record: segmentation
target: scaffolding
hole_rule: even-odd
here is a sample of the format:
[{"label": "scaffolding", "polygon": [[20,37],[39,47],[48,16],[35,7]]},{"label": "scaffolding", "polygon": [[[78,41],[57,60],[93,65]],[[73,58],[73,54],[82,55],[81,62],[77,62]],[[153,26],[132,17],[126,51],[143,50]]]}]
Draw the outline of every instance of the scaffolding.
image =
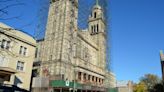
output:
[{"label": "scaffolding", "polygon": [[[41,5],[39,10],[38,13],[38,25],[36,29],[35,36],[35,37],[37,40],[44,39],[46,28],[47,17],[50,3],[49,2],[51,1],[47,0],[42,0],[41,2],[40,0],[40,5]],[[93,5],[96,3],[96,0],[88,0],[86,3],[86,0],[79,0],[78,3],[79,3],[78,6],[78,21],[77,19],[78,23],[78,29],[76,30],[81,29],[86,29],[88,26],[88,17],[90,13],[92,10]],[[109,21],[109,7],[108,5],[109,1],[107,0],[99,0],[99,4],[103,7],[104,14],[106,21],[105,19],[106,25],[106,31],[108,36],[107,37],[107,44],[108,42],[107,49],[107,55],[110,56],[110,49],[109,51],[110,45],[109,47],[110,43],[110,30],[109,26],[110,28]],[[110,70],[110,60],[111,59],[107,60],[107,69]],[[74,26],[75,28],[75,24],[71,24],[73,28]],[[65,21],[67,21],[67,17],[68,18],[66,15]],[[65,20],[61,21],[60,21],[59,25],[60,24]],[[62,5],[62,4],[59,5],[55,7],[58,7]],[[73,9],[72,7],[72,11],[74,11]],[[71,27],[70,30],[72,30]],[[74,17],[76,16],[71,16]],[[54,10],[56,10],[55,8]],[[73,19],[72,21],[74,21]],[[55,29],[55,26],[54,27]]]},{"label": "scaffolding", "polygon": [[[63,74],[67,73],[65,72],[70,72],[69,76],[71,76],[75,79],[76,75],[71,75],[72,74],[74,74],[71,72],[77,72],[73,69],[75,68],[75,63],[77,62],[73,62],[74,56],[76,56],[74,52],[75,52],[77,48],[76,46],[78,42],[76,38],[78,31],[84,30],[88,28],[88,18],[92,10],[92,7],[99,1],[99,5],[102,7],[105,19],[106,32],[107,34],[108,35],[110,34],[108,22],[109,22],[108,17],[108,10],[107,12],[108,7],[107,5],[109,1],[108,0],[69,0],[71,5],[67,6],[68,5],[67,0],[63,0],[59,3],[54,5],[51,11],[53,11],[52,15],[48,16],[51,17],[54,17],[52,22],[52,27],[53,31],[46,32],[47,29],[48,31],[48,26],[47,28],[45,27],[47,19],[48,7],[54,4],[48,4],[50,3],[57,2],[61,0],[41,0],[41,4],[40,9],[38,12],[38,24],[36,32],[35,37],[38,40],[42,39],[46,39],[48,43],[44,43],[51,49],[48,50],[43,47],[42,50],[47,52],[49,56],[40,55],[40,57],[45,58],[46,56],[46,59],[42,59],[41,68],[45,69],[45,73],[44,75],[50,79],[53,79],[52,76],[59,74],[57,78],[57,75],[56,75],[56,79],[63,79]],[[109,59],[110,51],[108,44],[106,48],[107,54],[106,63],[106,67],[105,67],[107,71],[110,71],[110,57]],[[106,44],[111,42],[110,41],[109,37],[107,35],[107,40]],[[62,61],[63,57],[66,62],[61,63]],[[55,43],[56,48],[51,48]],[[97,37],[96,41],[99,41],[99,37]],[[87,35],[84,35],[84,38],[87,38]],[[86,51],[88,51],[88,47],[86,47]],[[88,59],[92,56],[88,55]],[[48,21],[52,21],[51,20],[49,17],[49,19]],[[94,67],[91,63],[89,66],[93,66]],[[56,70],[60,67],[59,71]],[[61,60],[60,64],[59,61],[57,60]],[[63,44],[65,43],[63,42],[67,43],[69,44]],[[77,80],[72,80],[75,82]],[[60,17],[55,17],[55,16],[59,16]],[[65,79],[67,80],[67,76]],[[63,7],[62,8],[62,9],[59,8]],[[42,62],[45,61],[47,62]],[[74,67],[70,67],[73,66],[74,66]]]}]

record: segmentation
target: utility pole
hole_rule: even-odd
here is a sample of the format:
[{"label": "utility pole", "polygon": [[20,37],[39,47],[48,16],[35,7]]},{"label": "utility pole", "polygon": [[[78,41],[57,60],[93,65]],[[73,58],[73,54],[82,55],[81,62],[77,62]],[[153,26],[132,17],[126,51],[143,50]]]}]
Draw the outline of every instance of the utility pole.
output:
[{"label": "utility pole", "polygon": [[75,92],[75,87],[76,89],[75,85],[76,86],[75,84],[76,76],[75,72],[76,74],[75,69],[75,65],[73,65],[74,67],[74,79],[73,88],[73,92]]}]

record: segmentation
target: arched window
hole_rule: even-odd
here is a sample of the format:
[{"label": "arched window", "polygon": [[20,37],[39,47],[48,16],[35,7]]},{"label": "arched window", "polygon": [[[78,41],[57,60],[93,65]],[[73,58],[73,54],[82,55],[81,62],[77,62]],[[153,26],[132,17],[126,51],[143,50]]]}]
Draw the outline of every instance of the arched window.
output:
[{"label": "arched window", "polygon": [[96,26],[94,24],[94,34],[96,31]]},{"label": "arched window", "polygon": [[99,31],[99,25],[97,23],[97,34]]},{"label": "arched window", "polygon": [[93,33],[94,29],[92,25],[91,28],[91,33]]},{"label": "arched window", "polygon": [[94,13],[94,18],[98,17],[97,16],[97,13],[95,11]]}]

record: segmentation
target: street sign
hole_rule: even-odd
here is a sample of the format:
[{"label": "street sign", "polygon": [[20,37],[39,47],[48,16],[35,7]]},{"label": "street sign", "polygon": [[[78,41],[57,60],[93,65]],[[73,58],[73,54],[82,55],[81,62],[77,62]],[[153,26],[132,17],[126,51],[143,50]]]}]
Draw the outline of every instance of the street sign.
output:
[{"label": "street sign", "polygon": [[66,79],[65,85],[68,86],[69,86],[70,82],[67,80]]}]

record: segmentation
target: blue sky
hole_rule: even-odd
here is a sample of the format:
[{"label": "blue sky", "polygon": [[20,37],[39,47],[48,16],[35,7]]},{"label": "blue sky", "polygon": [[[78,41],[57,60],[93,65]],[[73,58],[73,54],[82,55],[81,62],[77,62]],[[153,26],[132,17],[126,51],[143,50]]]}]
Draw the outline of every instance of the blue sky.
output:
[{"label": "blue sky", "polygon": [[110,5],[111,27],[111,39],[112,47],[111,51],[112,57],[112,61],[113,63],[112,68],[116,74],[118,80],[132,80],[137,81],[138,78],[143,75],[147,73],[152,73],[161,76],[161,71],[159,55],[159,50],[164,49],[164,42],[163,38],[164,32],[164,0],[111,0]]},{"label": "blue sky", "polygon": [[[164,42],[163,38],[164,32],[164,0],[110,0],[109,8],[110,25],[110,29],[111,31],[109,36],[111,36],[111,60],[112,64],[111,67],[112,71],[116,74],[117,80],[132,80],[136,82],[142,76],[147,73],[151,73],[156,74],[161,77],[161,71],[159,55],[159,51],[164,48]],[[36,0],[20,0],[20,2],[24,2],[27,4],[23,6],[19,6],[11,8],[8,16],[16,16],[21,15],[21,17],[17,19],[7,20],[1,20],[0,18],[0,22],[3,22],[11,26],[22,30],[32,35],[33,35],[36,30],[36,26],[39,14],[38,15],[38,10],[40,3]],[[0,7],[5,4],[0,3]],[[14,2],[9,2],[8,4],[12,3],[16,3]]]}]

